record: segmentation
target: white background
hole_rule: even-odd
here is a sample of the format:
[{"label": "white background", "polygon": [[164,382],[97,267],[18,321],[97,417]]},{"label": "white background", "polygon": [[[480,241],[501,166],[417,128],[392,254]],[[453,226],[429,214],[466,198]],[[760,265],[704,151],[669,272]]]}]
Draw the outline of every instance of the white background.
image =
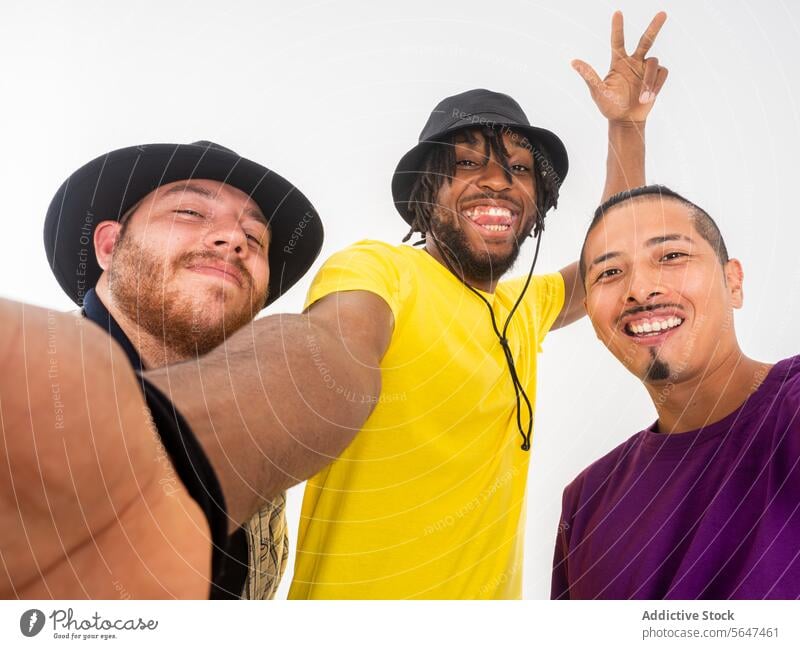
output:
[{"label": "white background", "polygon": [[[70,172],[100,153],[133,144],[211,139],[265,164],[295,182],[317,207],[328,231],[321,259],[365,236],[397,243],[407,230],[391,204],[390,176],[398,160],[414,143],[432,107],[445,96],[478,86],[509,93],[521,103],[533,123],[557,131],[569,150],[571,165],[558,210],[549,216],[538,271],[552,271],[573,261],[602,188],[605,159],[605,124],[568,61],[579,56],[603,73],[607,69],[610,16],[617,7],[624,11],[629,50],[657,9],[670,14],[653,52],[671,72],[648,125],[648,180],[668,184],[705,208],[719,223],[732,255],[743,260],[747,300],[735,323],[744,351],[759,360],[773,361],[796,353],[795,327],[800,318],[797,209],[800,76],[800,7],[794,3],[604,1],[402,2],[7,2],[0,8],[0,64],[2,68],[2,243],[0,295],[58,309],[72,308],[48,270],[42,243],[42,220],[53,193]],[[528,598],[548,597],[550,564],[562,489],[584,466],[654,420],[654,411],[642,387],[597,342],[587,320],[548,337],[540,363],[537,421],[528,493],[525,593]],[[298,311],[313,273],[268,311]],[[291,490],[289,511],[293,550],[302,488]],[[530,264],[529,249],[516,267],[519,274]],[[284,596],[291,578],[291,566],[280,590]]]}]

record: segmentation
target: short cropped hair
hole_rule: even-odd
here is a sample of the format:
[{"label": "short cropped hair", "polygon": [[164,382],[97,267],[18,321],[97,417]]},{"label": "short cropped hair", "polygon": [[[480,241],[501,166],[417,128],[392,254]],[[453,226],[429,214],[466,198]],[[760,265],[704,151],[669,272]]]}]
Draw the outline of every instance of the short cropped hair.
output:
[{"label": "short cropped hair", "polygon": [[716,223],[708,213],[697,205],[664,185],[646,185],[613,195],[597,208],[587,231],[581,250],[579,264],[581,280],[585,283],[586,267],[584,259],[584,253],[589,234],[600,222],[608,211],[617,206],[631,200],[649,196],[657,196],[662,199],[675,200],[689,208],[693,225],[700,236],[707,241],[715,252],[720,262],[724,266],[729,260],[727,248],[721,233]]}]

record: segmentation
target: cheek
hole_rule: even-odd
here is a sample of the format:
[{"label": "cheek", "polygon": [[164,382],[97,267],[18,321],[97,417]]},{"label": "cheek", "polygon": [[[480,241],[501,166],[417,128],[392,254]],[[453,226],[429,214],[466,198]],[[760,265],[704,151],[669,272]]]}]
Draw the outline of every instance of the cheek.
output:
[{"label": "cheek", "polygon": [[591,290],[586,302],[587,313],[597,333],[603,337],[607,337],[616,331],[616,319],[620,312],[616,295],[605,288],[599,288]]},{"label": "cheek", "polygon": [[438,218],[450,221],[456,214],[456,205],[458,196],[454,189],[454,185],[458,184],[458,180],[454,180],[452,185],[448,185],[445,180],[437,196],[437,207],[436,211]]},{"label": "cheek", "polygon": [[258,258],[248,264],[248,270],[252,276],[256,290],[265,290],[269,280],[269,271],[268,260],[265,258]]},{"label": "cheek", "polygon": [[725,295],[726,290],[721,266],[717,263],[713,264],[705,260],[701,261],[697,260],[689,263],[682,267],[672,268],[666,265],[661,272],[664,284],[678,296],[678,300],[687,300],[695,304],[697,308],[702,310],[705,306],[710,306],[712,302],[718,301],[720,297]]},{"label": "cheek", "polygon": [[721,275],[714,276],[712,272],[702,273],[692,273],[686,272],[680,276],[680,283],[673,284],[677,296],[676,301],[688,307],[693,313],[693,328],[699,333],[703,333],[710,327],[712,337],[716,335],[713,330],[719,331],[719,327],[723,325],[729,311],[726,289],[721,282]]},{"label": "cheek", "polygon": [[732,329],[733,319],[733,312],[726,307],[726,303],[718,296],[703,295],[700,299],[694,302],[694,316],[692,325],[692,337],[697,340],[697,344],[703,348],[712,347],[717,347]]},{"label": "cheek", "polygon": [[141,241],[144,246],[158,256],[172,263],[183,255],[198,249],[198,233],[190,231],[177,225],[173,226],[166,224],[164,226],[150,227],[144,232]]},{"label": "cheek", "polygon": [[[708,277],[704,277],[694,273],[686,271],[675,273],[673,277],[670,277],[668,283],[670,287],[677,296],[678,301],[688,300],[696,304],[700,305],[710,299],[714,284],[709,282]],[[669,277],[666,273],[664,277]]]},{"label": "cheek", "polygon": [[536,194],[532,187],[530,180],[522,181],[518,180],[516,184],[516,189],[523,202],[525,208],[525,212],[535,217],[536,203]]}]

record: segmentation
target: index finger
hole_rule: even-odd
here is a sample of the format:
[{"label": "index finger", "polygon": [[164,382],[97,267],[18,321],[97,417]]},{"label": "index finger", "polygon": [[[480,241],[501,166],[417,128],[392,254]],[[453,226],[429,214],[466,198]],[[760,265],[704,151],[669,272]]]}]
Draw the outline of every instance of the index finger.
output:
[{"label": "index finger", "polygon": [[618,56],[625,57],[626,55],[624,40],[624,33],[623,16],[620,11],[615,11],[612,17],[611,42],[612,56]]},{"label": "index finger", "polygon": [[660,30],[665,22],[667,17],[666,13],[662,11],[656,14],[642,36],[632,57],[643,59],[653,44]]}]

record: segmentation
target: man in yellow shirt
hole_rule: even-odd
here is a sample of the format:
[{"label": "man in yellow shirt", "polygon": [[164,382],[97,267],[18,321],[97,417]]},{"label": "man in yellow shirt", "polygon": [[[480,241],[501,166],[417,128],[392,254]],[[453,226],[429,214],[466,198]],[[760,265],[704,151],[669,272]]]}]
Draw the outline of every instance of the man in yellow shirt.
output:
[{"label": "man in yellow shirt", "polygon": [[[536,357],[547,331],[581,317],[583,295],[576,264],[548,275],[499,280],[513,264],[526,237],[537,236],[537,254],[546,212],[555,205],[568,166],[566,150],[557,135],[531,125],[518,103],[506,95],[484,90],[473,90],[445,99],[435,108],[415,147],[400,161],[392,183],[396,207],[414,232],[421,233],[423,249],[364,240],[330,257],[309,290],[306,307],[311,318],[337,321],[343,335],[352,334],[352,314],[360,314],[359,331],[350,349],[355,365],[379,362],[382,387],[373,411],[344,453],[308,482],[303,504],[291,598],[520,598],[522,593],[523,513],[536,384]],[[603,81],[583,62],[572,63],[588,84],[595,102],[609,121],[609,162],[604,196],[644,183],[643,123],[667,75],[656,59],[645,57],[666,16],[657,14],[632,55],[625,54],[621,14],[615,14],[612,29],[612,65]],[[319,359],[317,366],[334,398],[354,402],[370,397],[350,391],[324,362],[323,348],[310,332],[305,344]]]}]

